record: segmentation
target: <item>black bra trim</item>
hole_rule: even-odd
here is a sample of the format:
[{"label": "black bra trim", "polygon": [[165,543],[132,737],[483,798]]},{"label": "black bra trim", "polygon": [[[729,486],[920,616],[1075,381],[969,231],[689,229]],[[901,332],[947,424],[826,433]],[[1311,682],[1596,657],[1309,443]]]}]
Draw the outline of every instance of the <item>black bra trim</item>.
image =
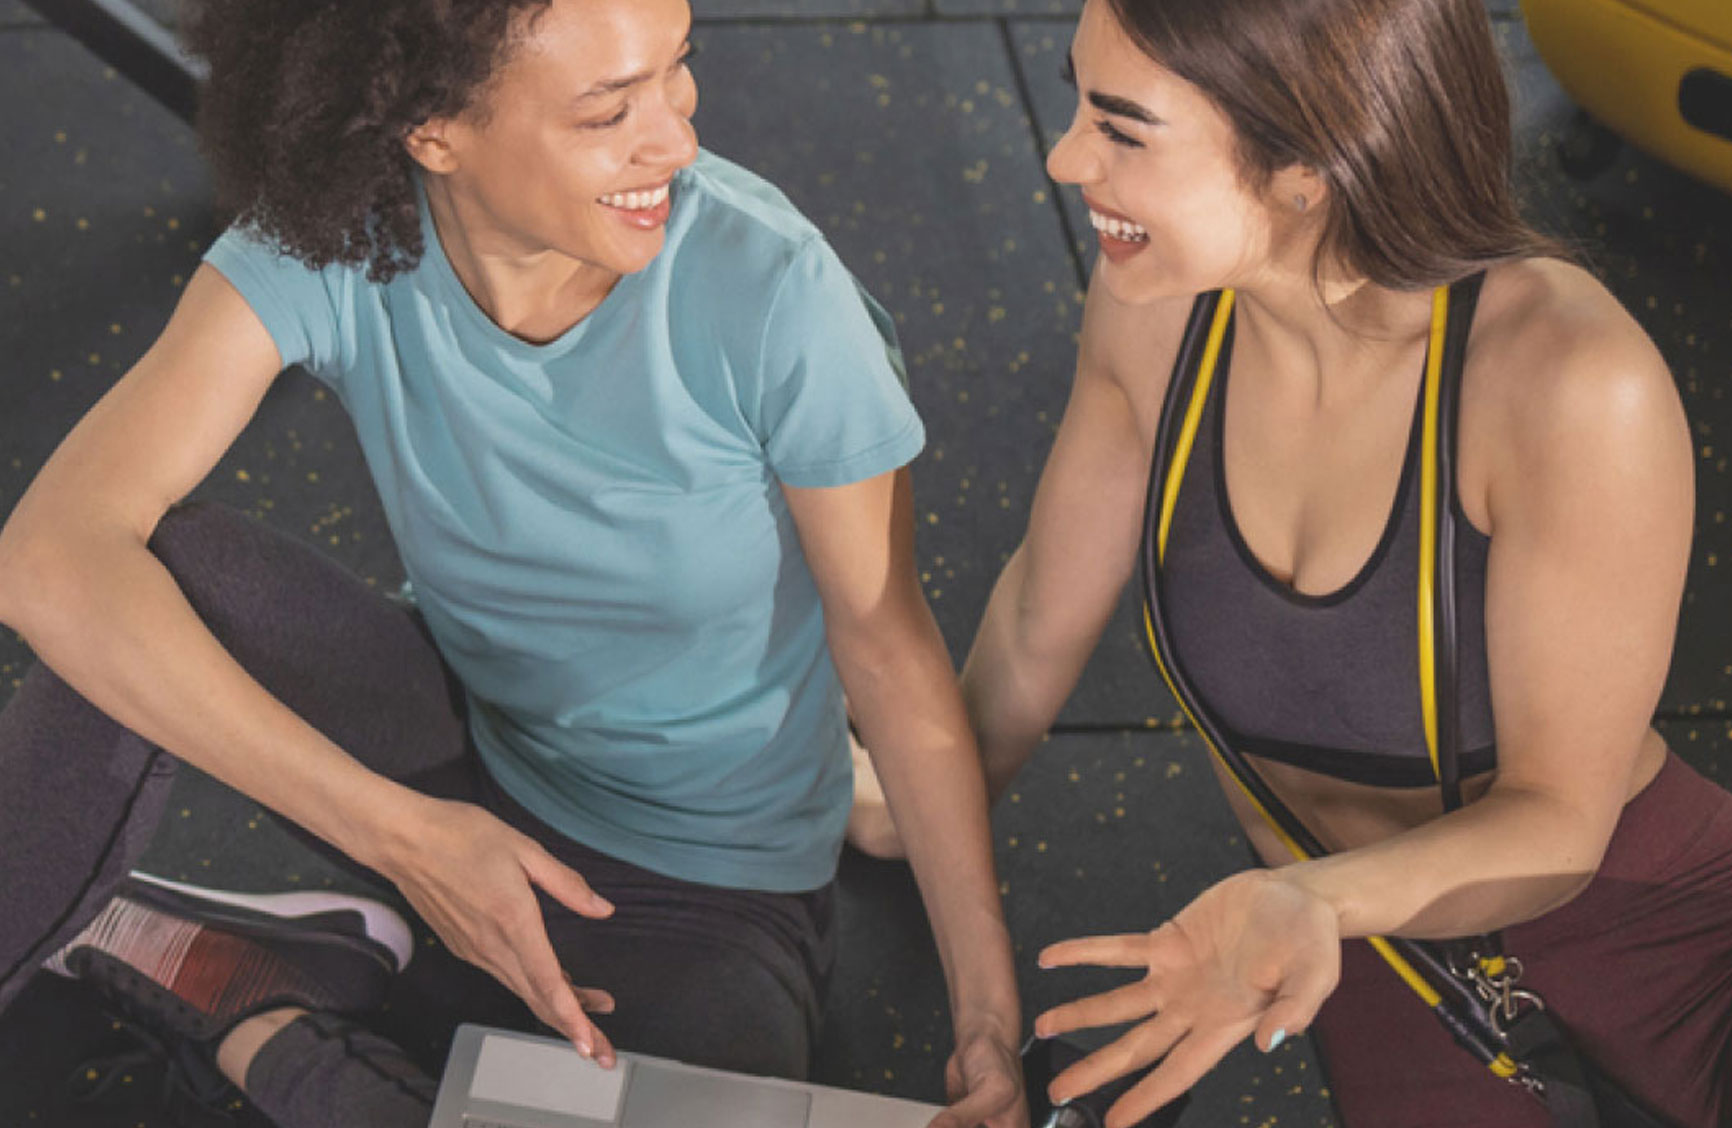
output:
[{"label": "black bra trim", "polygon": [[1321,596],[1298,591],[1273,575],[1247,544],[1231,507],[1226,478],[1225,447],[1226,397],[1231,375],[1231,362],[1237,316],[1229,320],[1217,365],[1216,384],[1209,392],[1213,439],[1212,471],[1219,515],[1227,537],[1242,563],[1258,582],[1290,604],[1302,608],[1326,608],[1340,605],[1353,597],[1378,572],[1394,546],[1405,518],[1421,451],[1423,433],[1425,384],[1423,378],[1418,386],[1406,445],[1385,523],[1371,555],[1347,583]]},{"label": "black bra trim", "polygon": [[[1234,748],[1246,755],[1281,763],[1347,782],[1396,789],[1417,789],[1433,787],[1438,783],[1423,749],[1410,755],[1319,747],[1272,739],[1248,736],[1234,732],[1225,734]],[[1460,759],[1460,774],[1463,779],[1495,769],[1497,765],[1496,748],[1494,744],[1463,752]]]}]

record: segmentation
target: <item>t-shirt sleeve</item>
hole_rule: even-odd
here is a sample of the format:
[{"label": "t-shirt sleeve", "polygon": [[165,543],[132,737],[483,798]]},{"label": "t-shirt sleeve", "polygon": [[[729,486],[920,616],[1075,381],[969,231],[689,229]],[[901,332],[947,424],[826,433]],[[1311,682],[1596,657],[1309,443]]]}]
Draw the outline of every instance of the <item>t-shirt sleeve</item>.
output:
[{"label": "t-shirt sleeve", "polygon": [[821,238],[811,238],[797,252],[781,280],[764,324],[754,425],[775,475],[793,487],[831,487],[864,480],[908,464],[924,446],[924,428],[907,394],[903,364],[892,322]]},{"label": "t-shirt sleeve", "polygon": [[327,379],[337,354],[337,333],[335,307],[326,275],[269,245],[257,235],[237,227],[229,227],[208,250],[203,260],[220,272],[241,295],[262,322],[275,343],[285,368],[299,364]]}]

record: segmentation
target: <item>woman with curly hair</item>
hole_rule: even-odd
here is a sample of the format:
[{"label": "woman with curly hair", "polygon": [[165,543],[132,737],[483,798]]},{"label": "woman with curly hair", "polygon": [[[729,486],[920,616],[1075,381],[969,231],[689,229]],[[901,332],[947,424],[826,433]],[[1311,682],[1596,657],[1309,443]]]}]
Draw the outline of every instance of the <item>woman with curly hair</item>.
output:
[{"label": "woman with curly hair", "polygon": [[[191,14],[187,37],[212,67],[201,130],[234,226],[211,248],[160,338],[64,441],[0,532],[0,614],[42,657],[0,720],[0,1006],[43,964],[93,984],[113,1008],[216,1068],[281,1125],[424,1125],[432,1086],[400,1052],[339,1016],[372,1006],[410,953],[403,923],[380,903],[326,895],[239,896],[128,874],[159,818],[177,760],[196,765],[280,814],[359,869],[389,880],[451,950],[487,971],[585,1054],[611,1064],[613,1045],[728,1068],[800,1077],[808,1068],[835,942],[832,881],[852,786],[842,686],[877,758],[925,896],[951,988],[956,1038],[947,1126],[1023,1122],[1015,1056],[1019,1011],[992,866],[979,764],[949,662],[915,577],[907,464],[923,444],[889,325],[810,224],[762,180],[697,148],[686,0],[400,0],[372,3],[212,0]],[[282,368],[298,363],[328,383],[350,412],[410,580],[416,610],[385,599],[308,550],[221,509],[175,506],[230,446]]]},{"label": "woman with curly hair", "polygon": [[[1654,1119],[1699,1128],[1732,1123],[1732,798],[1674,756],[1651,722],[1665,682],[1690,551],[1693,444],[1671,375],[1648,337],[1599,282],[1522,223],[1510,191],[1510,105],[1482,0],[1087,0],[1071,48],[1077,113],[1048,159],[1054,179],[1080,187],[1100,238],[1071,398],[1036,493],[1026,537],[997,582],[962,678],[993,792],[1002,792],[1057,714],[1128,581],[1140,569],[1151,640],[1172,687],[1215,751],[1226,795],[1265,867],[1226,877],[1147,933],[1064,941],[1042,953],[1043,965],[1106,964],[1142,972],[1134,983],[1042,1014],[1038,1034],[1128,1023],[1120,1038],[1056,1079],[1053,1096],[1067,1098],[1157,1061],[1107,1121],[1118,1128],[1180,1092],[1248,1037],[1262,1050],[1311,1029],[1347,1128],[1565,1125],[1583,1061]],[[1470,1054],[1429,1011],[1444,1004]]]}]

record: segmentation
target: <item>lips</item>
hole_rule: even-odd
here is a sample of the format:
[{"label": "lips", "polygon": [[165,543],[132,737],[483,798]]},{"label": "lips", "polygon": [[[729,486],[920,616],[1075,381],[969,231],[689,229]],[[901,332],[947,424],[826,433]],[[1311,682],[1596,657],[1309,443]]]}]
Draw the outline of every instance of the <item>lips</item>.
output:
[{"label": "lips", "polygon": [[1147,230],[1124,215],[1102,207],[1085,194],[1084,199],[1089,209],[1091,225],[1095,228],[1103,256],[1113,263],[1122,263],[1145,250],[1150,244]]},{"label": "lips", "polygon": [[1089,208],[1091,224],[1102,237],[1128,243],[1145,243],[1148,239],[1148,230],[1126,216],[1101,207],[1085,195],[1085,200]]},{"label": "lips", "polygon": [[598,202],[618,210],[633,211],[649,210],[665,202],[669,195],[671,180],[652,187],[608,194],[598,198]]},{"label": "lips", "polygon": [[666,224],[671,212],[671,180],[666,180],[657,185],[608,194],[597,198],[597,202],[608,209],[627,226],[644,231],[654,230]]}]

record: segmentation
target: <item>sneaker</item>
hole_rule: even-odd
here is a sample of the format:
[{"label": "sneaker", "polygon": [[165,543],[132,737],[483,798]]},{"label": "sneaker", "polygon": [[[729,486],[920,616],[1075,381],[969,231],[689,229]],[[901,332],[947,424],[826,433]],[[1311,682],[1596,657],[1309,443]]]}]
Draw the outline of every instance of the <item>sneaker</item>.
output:
[{"label": "sneaker", "polygon": [[88,982],[122,1016],[164,1036],[210,1044],[250,1015],[283,1006],[350,1014],[374,1009],[384,1001],[391,979],[408,964],[413,948],[410,931],[400,916],[380,902],[335,893],[241,894],[200,888],[133,873],[94,922],[44,964],[47,970]]}]

